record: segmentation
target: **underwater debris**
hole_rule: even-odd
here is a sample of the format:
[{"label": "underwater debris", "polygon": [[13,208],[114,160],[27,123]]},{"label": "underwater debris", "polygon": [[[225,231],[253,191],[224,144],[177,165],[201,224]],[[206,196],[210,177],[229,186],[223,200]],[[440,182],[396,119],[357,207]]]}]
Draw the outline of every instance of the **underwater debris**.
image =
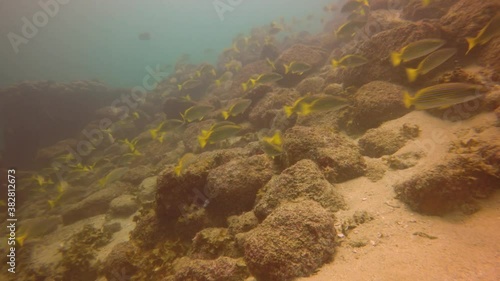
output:
[{"label": "underwater debris", "polygon": [[419,63],[418,67],[415,69],[410,68],[406,68],[406,71],[409,82],[414,82],[419,75],[424,75],[436,68],[445,62],[456,54],[457,50],[456,48],[446,48],[434,52],[429,55]]},{"label": "underwater debris", "polygon": [[407,108],[414,106],[418,110],[422,110],[434,108],[445,108],[457,104],[476,99],[481,97],[481,91],[485,88],[479,85],[464,83],[444,83],[422,89],[417,92],[413,97],[406,91],[404,93],[404,103]]},{"label": "underwater debris", "polygon": [[399,52],[392,52],[390,56],[393,66],[397,66],[401,64],[401,62],[407,62],[427,55],[433,52],[443,46],[446,42],[441,39],[424,39],[409,44],[401,49]]},{"label": "underwater debris", "polygon": [[332,62],[332,66],[335,67],[339,67],[348,68],[357,67],[365,64],[369,62],[368,61],[365,57],[357,55],[347,55],[338,60],[338,61],[333,59]]},{"label": "underwater debris", "polygon": [[494,16],[486,26],[481,29],[481,30],[476,37],[472,38],[471,37],[467,37],[466,39],[469,45],[468,49],[466,53],[467,55],[475,46],[480,45],[482,45],[486,43],[494,37],[500,34],[500,14],[498,11],[496,15],[497,16]]}]

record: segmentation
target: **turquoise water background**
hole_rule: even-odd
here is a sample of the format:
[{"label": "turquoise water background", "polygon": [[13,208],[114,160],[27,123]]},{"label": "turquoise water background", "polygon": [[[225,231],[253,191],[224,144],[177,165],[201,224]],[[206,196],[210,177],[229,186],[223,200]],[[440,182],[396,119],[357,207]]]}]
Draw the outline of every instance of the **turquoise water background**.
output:
[{"label": "turquoise water background", "polygon": [[[322,7],[332,2],[324,0],[303,1],[291,0],[222,0],[218,1],[208,0],[67,0],[68,4],[59,4],[59,10],[54,17],[49,17],[46,25],[39,28],[35,35],[25,44],[20,44],[16,55],[8,36],[9,32],[22,36],[23,16],[33,22],[33,15],[43,10],[38,2],[47,3],[54,0],[41,0],[37,1],[25,0],[0,0],[0,33],[2,37],[0,44],[0,58],[2,65],[0,72],[0,89],[23,80],[53,80],[63,82],[86,79],[98,79],[113,87],[130,87],[141,84],[142,79],[147,73],[146,66],[173,65],[182,54],[188,54],[192,63],[207,62],[214,63],[218,55],[223,49],[231,46],[232,39],[239,33],[247,33],[254,27],[264,25],[283,16],[288,23],[294,17],[302,19],[313,13],[315,18],[308,24],[300,27],[315,32],[321,28],[319,21],[324,14]],[[223,3],[228,4],[242,2],[223,14],[222,21],[213,5]],[[139,40],[138,35],[148,31],[151,35],[151,40]],[[210,48],[213,52],[204,52]]]}]

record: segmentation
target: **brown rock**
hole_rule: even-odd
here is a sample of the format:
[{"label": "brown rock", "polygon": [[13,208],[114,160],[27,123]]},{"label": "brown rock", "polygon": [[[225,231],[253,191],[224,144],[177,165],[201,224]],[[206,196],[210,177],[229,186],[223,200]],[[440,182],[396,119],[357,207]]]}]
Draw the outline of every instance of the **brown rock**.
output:
[{"label": "brown rock", "polygon": [[257,192],[271,177],[273,174],[272,160],[266,155],[257,155],[241,160],[234,160],[211,170],[208,175],[205,189],[210,196],[210,202],[207,206],[207,212],[220,215],[225,217],[251,210],[253,206]]},{"label": "brown rock", "polygon": [[348,139],[339,134],[327,129],[314,127],[309,127],[295,126],[285,132],[283,139],[283,146],[288,166],[292,165],[303,159],[312,159],[318,166],[329,182],[340,182],[354,178],[363,175],[365,164],[357,146]]},{"label": "brown rock", "polygon": [[404,106],[402,96],[403,88],[397,85],[381,81],[374,81],[365,85],[358,90],[354,96],[353,106],[349,109],[348,113],[344,116],[344,120],[340,123],[341,127],[352,133],[359,132],[370,128],[374,128],[386,121],[398,118],[411,111]]},{"label": "brown rock", "polygon": [[262,193],[257,201],[254,212],[257,217],[262,220],[266,217],[283,202],[293,200],[302,197],[318,202],[321,206],[330,211],[334,212],[347,207],[343,198],[325,178],[318,167],[313,161],[305,159],[299,161],[292,166],[286,169],[279,175],[272,178],[263,189]]},{"label": "brown rock", "polygon": [[368,130],[359,140],[358,143],[361,149],[361,154],[371,157],[377,158],[385,155],[389,155],[394,153],[404,146],[408,140],[417,137],[419,133],[419,128],[415,125],[404,124],[398,131],[396,128],[377,128]]},{"label": "brown rock", "polygon": [[258,280],[267,280],[280,281],[291,280],[296,277],[307,276],[313,273],[321,266],[332,258],[334,247],[335,230],[333,224],[333,216],[316,202],[307,200],[283,204],[264,220],[261,225],[246,234],[243,242],[244,256],[250,271]]},{"label": "brown rock", "polygon": [[425,214],[434,215],[442,215],[455,209],[463,203],[467,203],[476,198],[483,198],[489,196],[495,187],[500,186],[499,175],[493,173],[491,168],[484,164],[480,158],[474,155],[469,154],[467,155],[451,155],[442,160],[442,162],[417,173],[410,178],[393,186],[398,198],[410,206],[409,207],[415,211]]}]

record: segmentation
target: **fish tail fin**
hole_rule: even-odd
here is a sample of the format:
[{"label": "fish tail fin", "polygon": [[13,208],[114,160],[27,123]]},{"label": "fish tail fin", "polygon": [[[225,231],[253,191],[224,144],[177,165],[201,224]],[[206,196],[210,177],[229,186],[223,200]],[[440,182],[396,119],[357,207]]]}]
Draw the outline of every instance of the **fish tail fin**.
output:
[{"label": "fish tail fin", "polygon": [[176,176],[180,176],[181,172],[181,165],[177,165],[174,169],[174,172]]},{"label": "fish tail fin", "polygon": [[418,75],[418,69],[406,68],[406,72],[409,82],[413,82],[417,79]]},{"label": "fish tail fin", "polygon": [[50,209],[53,209],[54,208],[56,203],[55,200],[49,200],[47,201],[50,207]]},{"label": "fish tail fin", "polygon": [[178,85],[178,90],[181,91],[182,89],[182,84],[178,84],[177,87]]},{"label": "fish tail fin", "polygon": [[106,183],[106,178],[103,178],[98,181],[98,182],[101,187],[105,187],[104,186]]},{"label": "fish tail fin", "polygon": [[200,145],[201,148],[204,148],[206,146],[208,137],[204,136],[198,136],[198,141]]},{"label": "fish tail fin", "polygon": [[180,113],[181,116],[184,122],[184,123],[188,123],[184,114],[182,113]]},{"label": "fish tail fin", "polygon": [[222,114],[224,118],[224,120],[227,120],[229,117],[229,112],[227,111],[223,111]]},{"label": "fish tail fin", "polygon": [[284,106],[284,110],[287,117],[288,119],[293,113],[293,108],[290,106]]},{"label": "fish tail fin", "polygon": [[218,78],[218,80],[215,80],[215,83],[217,87],[220,87],[221,86],[221,82]]},{"label": "fish tail fin", "polygon": [[403,97],[404,104],[406,108],[410,108],[413,103],[413,99],[410,95],[409,92],[405,91],[404,92],[404,99]]},{"label": "fish tail fin", "polygon": [[154,129],[150,130],[149,130],[151,137],[153,140],[157,138],[158,132],[158,130]]},{"label": "fish tail fin", "polygon": [[255,87],[257,80],[255,79],[250,79],[250,83],[252,84],[252,87]]},{"label": "fish tail fin", "polygon": [[333,59],[331,62],[332,66],[335,68],[339,66],[339,61]]},{"label": "fish tail fin", "polygon": [[283,65],[285,69],[285,74],[288,74],[290,70],[290,65],[283,64]]},{"label": "fish tail fin", "polygon": [[302,109],[301,114],[305,116],[311,113],[312,113],[312,108],[311,104],[304,104],[302,107]]},{"label": "fish tail fin", "polygon": [[466,39],[468,43],[469,44],[468,49],[466,53],[466,55],[475,47],[477,43],[475,39],[476,38],[468,37]]},{"label": "fish tail fin", "polygon": [[392,52],[391,55],[391,61],[394,67],[395,66],[396,66],[400,65],[401,61],[401,53],[396,52]]},{"label": "fish tail fin", "polygon": [[248,82],[244,83],[246,82],[242,83],[242,87],[243,91],[246,91],[248,88]]}]

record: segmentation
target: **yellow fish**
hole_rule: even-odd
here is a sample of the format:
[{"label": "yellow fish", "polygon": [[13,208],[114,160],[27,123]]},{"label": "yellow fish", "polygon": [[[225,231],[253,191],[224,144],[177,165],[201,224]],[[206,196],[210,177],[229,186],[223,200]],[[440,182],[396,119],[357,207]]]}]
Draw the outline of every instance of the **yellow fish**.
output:
[{"label": "yellow fish", "polygon": [[367,59],[361,56],[357,55],[347,55],[338,60],[332,60],[332,66],[335,67],[351,68],[360,66],[365,64],[369,61]]},{"label": "yellow fish", "polygon": [[457,104],[476,99],[481,97],[481,92],[484,88],[479,85],[464,83],[444,83],[425,88],[420,90],[412,97],[409,93],[405,91],[403,100],[406,107],[409,108],[414,105],[416,110],[422,110],[434,108],[445,108]]},{"label": "yellow fish", "polygon": [[103,187],[107,184],[111,183],[120,179],[128,170],[128,168],[124,167],[120,168],[118,168],[113,170],[110,172],[103,178],[99,180],[99,184],[102,188]]},{"label": "yellow fish", "polygon": [[299,62],[293,61],[295,62],[292,62],[288,65],[283,65],[285,69],[285,74],[291,73],[294,74],[302,75],[303,73],[308,71],[311,69],[311,65],[307,64],[308,63]]},{"label": "yellow fish", "polygon": [[456,54],[457,50],[456,48],[446,48],[434,52],[429,55],[423,60],[421,61],[416,69],[406,68],[406,71],[409,82],[414,82],[419,75],[423,75],[438,67],[449,59]]},{"label": "yellow fish", "polygon": [[500,13],[497,13],[490,21],[485,27],[483,27],[476,37],[472,38],[471,37],[467,37],[466,39],[469,45],[468,50],[466,53],[467,55],[475,46],[479,45],[482,45],[486,43],[494,37],[500,34]]},{"label": "yellow fish", "polygon": [[283,152],[282,143],[282,139],[280,131],[276,131],[274,135],[271,137],[263,137],[261,140],[261,146],[264,152],[268,155],[272,157],[274,157],[282,154]]},{"label": "yellow fish", "polygon": [[183,113],[181,113],[182,119],[187,123],[189,123],[197,120],[200,121],[208,114],[215,108],[209,105],[196,105],[189,108]]},{"label": "yellow fish", "polygon": [[409,44],[401,49],[400,52],[392,52],[390,56],[393,66],[397,66],[401,64],[401,62],[405,62],[425,56],[433,52],[441,47],[445,44],[445,41],[441,39],[424,39]]},{"label": "yellow fish", "polygon": [[262,84],[275,82],[280,80],[284,77],[277,73],[271,72],[272,73],[267,73],[259,75],[256,79],[250,78],[246,83],[242,83],[242,87],[245,92],[249,87],[249,86],[254,87],[258,84]]},{"label": "yellow fish", "polygon": [[212,129],[209,131],[202,131],[202,133],[198,138],[199,143],[201,148],[203,148],[208,144],[212,144],[229,138],[233,136],[234,136],[240,132],[242,128],[240,126],[236,125],[224,125],[222,126],[216,127]]},{"label": "yellow fish", "polygon": [[191,153],[185,153],[179,160],[177,166],[174,167],[174,173],[178,176],[180,176],[185,170],[188,166],[195,162],[197,158],[195,154]]},{"label": "yellow fish", "polygon": [[230,116],[236,116],[245,112],[247,108],[251,105],[252,101],[248,99],[241,99],[232,105],[226,110],[221,113],[226,121]]}]

